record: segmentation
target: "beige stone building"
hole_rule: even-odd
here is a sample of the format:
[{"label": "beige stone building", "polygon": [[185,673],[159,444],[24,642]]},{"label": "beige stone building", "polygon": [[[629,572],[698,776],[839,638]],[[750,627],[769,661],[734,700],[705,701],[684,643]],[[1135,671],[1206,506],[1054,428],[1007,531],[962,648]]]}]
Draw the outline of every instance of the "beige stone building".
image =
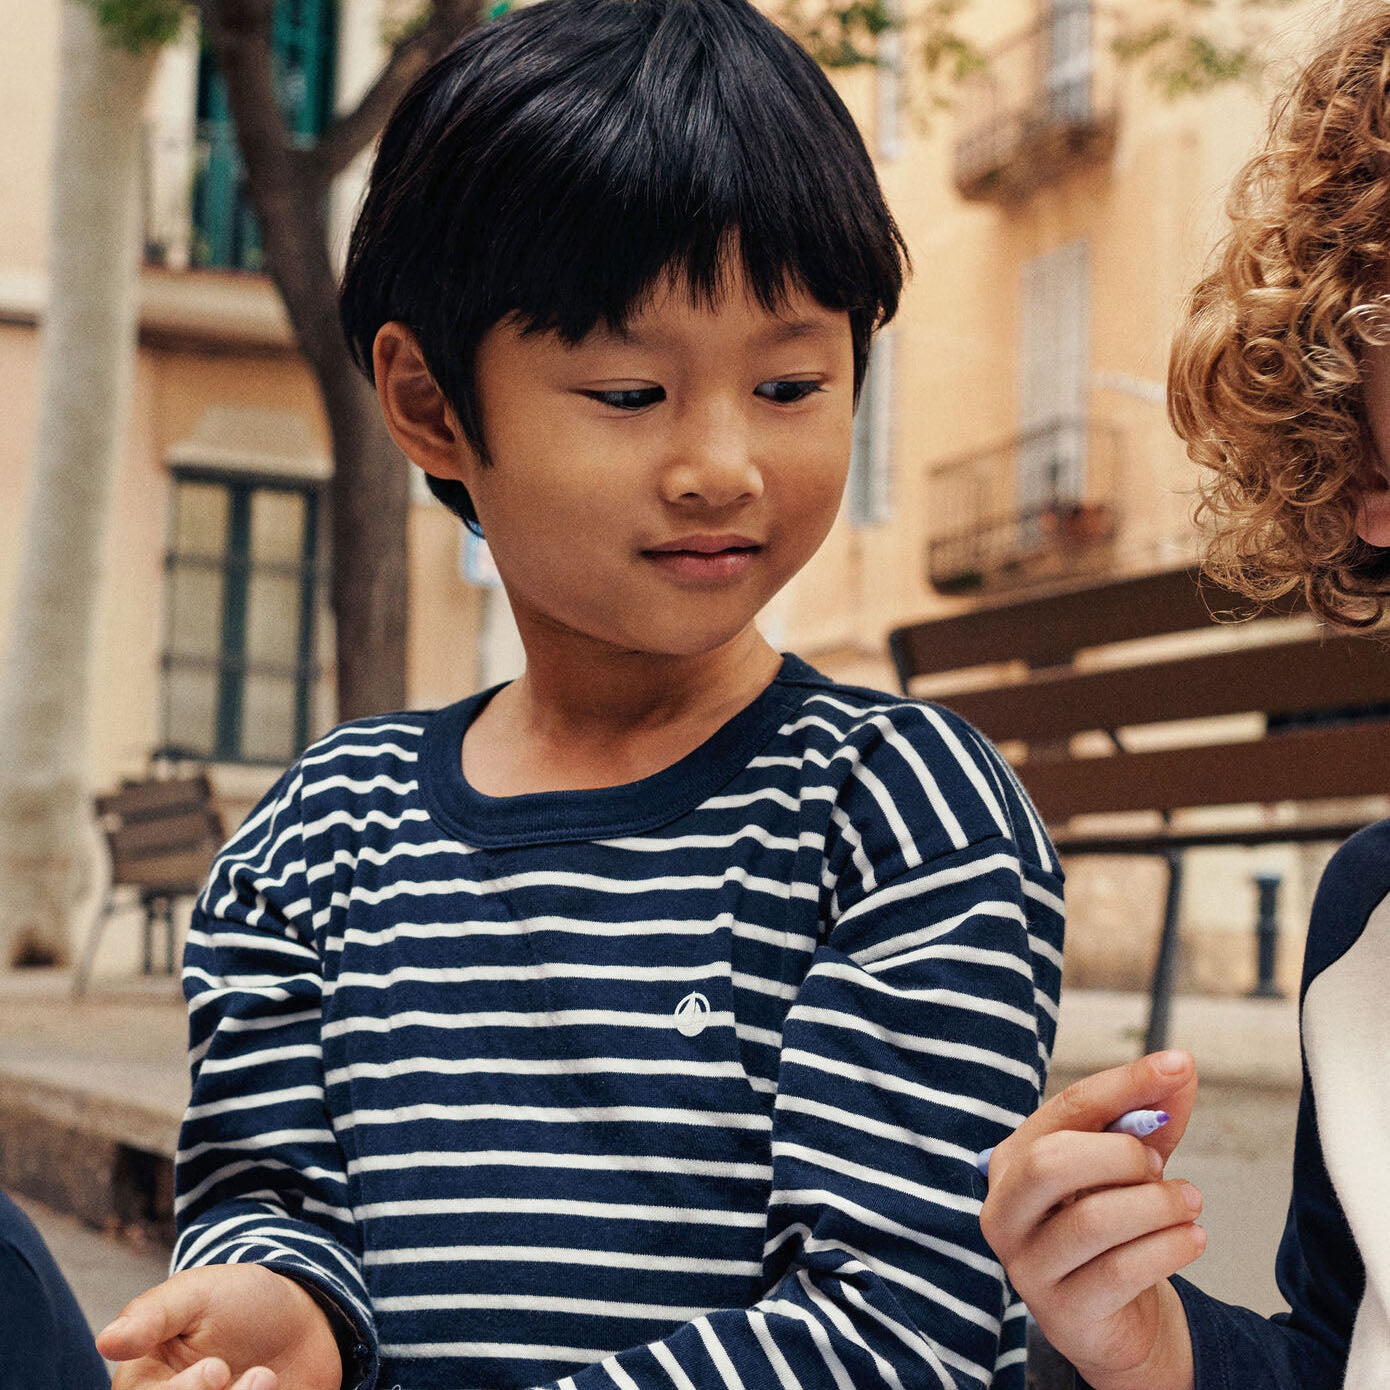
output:
[{"label": "beige stone building", "polygon": [[[972,592],[1032,584],[1076,567],[1121,573],[1165,566],[1192,552],[1190,469],[1164,424],[1161,397],[1169,336],[1185,293],[1219,231],[1223,189],[1260,134],[1267,98],[1243,86],[1169,103],[1111,60],[1105,15],[1083,0],[975,0],[964,19],[974,39],[995,54],[995,87],[963,89],[955,113],[926,110],[907,41],[878,68],[836,76],[864,131],[917,266],[898,319],[877,344],[860,416],[849,492],[826,547],[763,615],[768,637],[837,676],[893,689],[885,638],[891,626],[970,604]],[[333,639],[322,577],[322,484],[330,466],[325,420],[259,256],[219,81],[193,26],[163,55],[145,122],[145,247],[134,402],[111,514],[92,727],[97,785],[142,772],[161,749],[205,756],[231,816],[246,807],[307,740],[333,724]],[[0,366],[6,386],[0,434],[0,621],[10,613],[34,428],[38,338],[45,300],[47,186],[58,83],[59,0],[13,6],[0,56],[0,111],[8,137],[0,154]],[[495,607],[469,578],[459,524],[419,487],[411,519],[409,701],[420,708],[456,699],[516,660]],[[307,137],[377,72],[394,0],[299,0],[276,9],[285,98]],[[1112,939],[1126,980],[1148,948],[1125,925],[1136,873],[1108,866],[1073,874],[1075,915],[1097,979]],[[1252,855],[1225,855],[1195,877],[1190,928],[1225,932],[1247,952]],[[1047,159],[1009,170],[1008,142],[1029,102],[1064,133]],[[1288,920],[1301,920],[1317,854],[1268,852],[1289,873]],[[334,247],[340,256],[365,173],[363,160],[334,189]],[[1037,518],[1055,498],[1084,503],[1085,535],[1054,535]],[[1279,43],[1296,52],[1325,4],[1279,12]],[[130,949],[114,934],[105,963]]]},{"label": "beige stone building", "polygon": [[[1302,3],[1253,18],[1267,72],[1259,86],[1233,82],[1199,98],[1164,99],[1142,69],[1116,62],[1113,40],[1124,28],[1163,16],[1144,0],[1097,6],[1082,0],[992,0],[967,7],[961,24],[990,60],[987,76],[963,84],[951,113],[890,115],[879,74],[877,100],[863,89],[858,110],[873,110],[881,176],[917,263],[892,346],[891,503],[877,526],[841,528],[796,590],[791,611],[804,622],[812,592],[826,598],[803,646],[827,669],[854,670],[870,683],[888,683],[877,618],[888,626],[1028,590],[1070,575],[1126,575],[1168,568],[1196,554],[1194,470],[1166,423],[1162,397],[1171,337],[1186,298],[1223,231],[1225,194],[1235,172],[1261,141],[1273,92],[1339,15],[1341,4]],[[1241,992],[1254,983],[1255,870],[1283,874],[1281,984],[1295,988],[1311,892],[1331,847],[1189,851],[1181,915],[1184,949],[1178,988]],[[1069,863],[1068,983],[1138,986],[1145,977],[1156,940],[1166,870],[1153,860],[1092,859]],[[908,70],[899,79],[911,105],[925,106]],[[1234,645],[1259,638],[1235,628],[1223,638]]]}]

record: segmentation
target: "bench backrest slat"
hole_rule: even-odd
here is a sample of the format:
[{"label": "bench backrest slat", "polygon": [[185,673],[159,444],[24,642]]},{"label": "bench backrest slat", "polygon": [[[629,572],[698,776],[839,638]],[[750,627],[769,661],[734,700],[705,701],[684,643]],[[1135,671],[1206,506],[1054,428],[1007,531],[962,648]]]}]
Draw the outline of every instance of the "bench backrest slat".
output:
[{"label": "bench backrest slat", "polygon": [[206,773],[190,778],[128,782],[118,791],[97,797],[95,803],[98,814],[118,816],[125,823],[146,817],[170,815],[208,805],[213,797]]},{"label": "bench backrest slat", "polygon": [[122,877],[113,873],[112,884],[139,887],[148,891],[187,895],[199,893],[204,886],[215,854],[215,846],[209,846],[200,850],[187,850],[157,854],[124,862]]},{"label": "bench backrest slat", "polygon": [[1132,666],[1092,670],[1052,669],[1036,672],[1021,682],[943,696],[941,701],[996,741],[1049,741],[1080,732],[1259,711],[1268,714],[1294,713],[1325,708],[1331,691],[1338,705],[1351,706],[1390,702],[1390,646],[1362,637],[1312,635],[1291,640]]},{"label": "bench backrest slat", "polygon": [[[1005,603],[988,603],[964,613],[898,628],[890,634],[890,647],[903,685],[913,677],[1021,659],[1032,667],[1066,664],[1078,650],[1128,640],[1210,627],[1215,613],[1254,613],[1252,602],[1200,576],[1196,570],[1184,568]],[[1297,594],[1263,611],[1266,616],[1283,616],[1302,607]]]},{"label": "bench backrest slat", "polygon": [[1020,776],[1046,822],[1055,823],[1073,815],[1380,795],[1390,791],[1390,720],[1378,723],[1289,731],[1252,741],[1085,758],[1031,761],[1020,766]]},{"label": "bench backrest slat", "polygon": [[107,837],[113,857],[119,863],[161,853],[197,850],[216,844],[218,825],[206,807],[196,811],[155,819],[137,820],[111,832]]}]

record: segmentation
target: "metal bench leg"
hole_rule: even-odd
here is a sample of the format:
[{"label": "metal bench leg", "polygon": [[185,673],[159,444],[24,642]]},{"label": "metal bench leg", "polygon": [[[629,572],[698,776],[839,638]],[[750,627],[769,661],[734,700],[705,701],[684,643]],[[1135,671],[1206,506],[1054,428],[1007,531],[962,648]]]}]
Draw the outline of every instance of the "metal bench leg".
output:
[{"label": "metal bench leg", "polygon": [[176,972],[175,959],[175,944],[174,901],[171,896],[164,900],[165,948],[166,975],[172,977]]},{"label": "metal bench leg", "polygon": [[145,914],[143,924],[143,975],[147,977],[153,974],[153,964],[152,945],[154,917],[156,909],[156,899],[152,894],[143,898],[143,904]]},{"label": "metal bench leg", "polygon": [[1171,998],[1179,946],[1178,926],[1180,901],[1183,879],[1183,856],[1181,850],[1171,849],[1166,852],[1169,874],[1162,930],[1151,985],[1150,1011],[1144,1047],[1146,1053],[1162,1050],[1167,1044]]}]

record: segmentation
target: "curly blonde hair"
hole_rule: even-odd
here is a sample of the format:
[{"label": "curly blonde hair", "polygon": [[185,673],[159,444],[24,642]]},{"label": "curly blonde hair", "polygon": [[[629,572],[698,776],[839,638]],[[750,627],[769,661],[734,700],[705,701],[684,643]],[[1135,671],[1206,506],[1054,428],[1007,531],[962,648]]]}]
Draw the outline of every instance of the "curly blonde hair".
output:
[{"label": "curly blonde hair", "polygon": [[1363,399],[1362,348],[1390,340],[1390,1],[1365,2],[1303,71],[1273,112],[1266,146],[1238,175],[1227,207],[1232,225],[1214,268],[1194,290],[1171,352],[1168,388],[1169,417],[1193,461],[1205,469],[1198,515],[1209,535],[1204,565],[1214,578],[1265,602],[1301,586],[1312,611],[1338,627],[1367,628],[1379,621],[1390,597],[1390,550],[1364,543],[1355,532],[1358,493],[1375,478],[1376,456]]}]

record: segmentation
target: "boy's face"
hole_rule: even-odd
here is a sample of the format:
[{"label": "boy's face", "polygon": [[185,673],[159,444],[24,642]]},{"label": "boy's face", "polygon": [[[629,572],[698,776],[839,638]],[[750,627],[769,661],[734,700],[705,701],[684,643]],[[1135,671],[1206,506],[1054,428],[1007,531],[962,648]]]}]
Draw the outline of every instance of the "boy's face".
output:
[{"label": "boy's face", "polygon": [[664,286],[619,338],[600,325],[575,348],[548,332],[524,337],[512,324],[498,324],[482,339],[477,356],[477,390],[492,466],[482,469],[460,433],[441,461],[406,450],[432,473],[444,466],[468,488],[524,636],[535,640],[567,630],[625,650],[687,655],[710,650],[735,637],[820,546],[835,518],[845,484],[852,439],[852,346],[848,313],[827,310],[805,293],[792,295],[780,319],[749,298],[740,271],[713,312],[692,303],[684,286]]}]

